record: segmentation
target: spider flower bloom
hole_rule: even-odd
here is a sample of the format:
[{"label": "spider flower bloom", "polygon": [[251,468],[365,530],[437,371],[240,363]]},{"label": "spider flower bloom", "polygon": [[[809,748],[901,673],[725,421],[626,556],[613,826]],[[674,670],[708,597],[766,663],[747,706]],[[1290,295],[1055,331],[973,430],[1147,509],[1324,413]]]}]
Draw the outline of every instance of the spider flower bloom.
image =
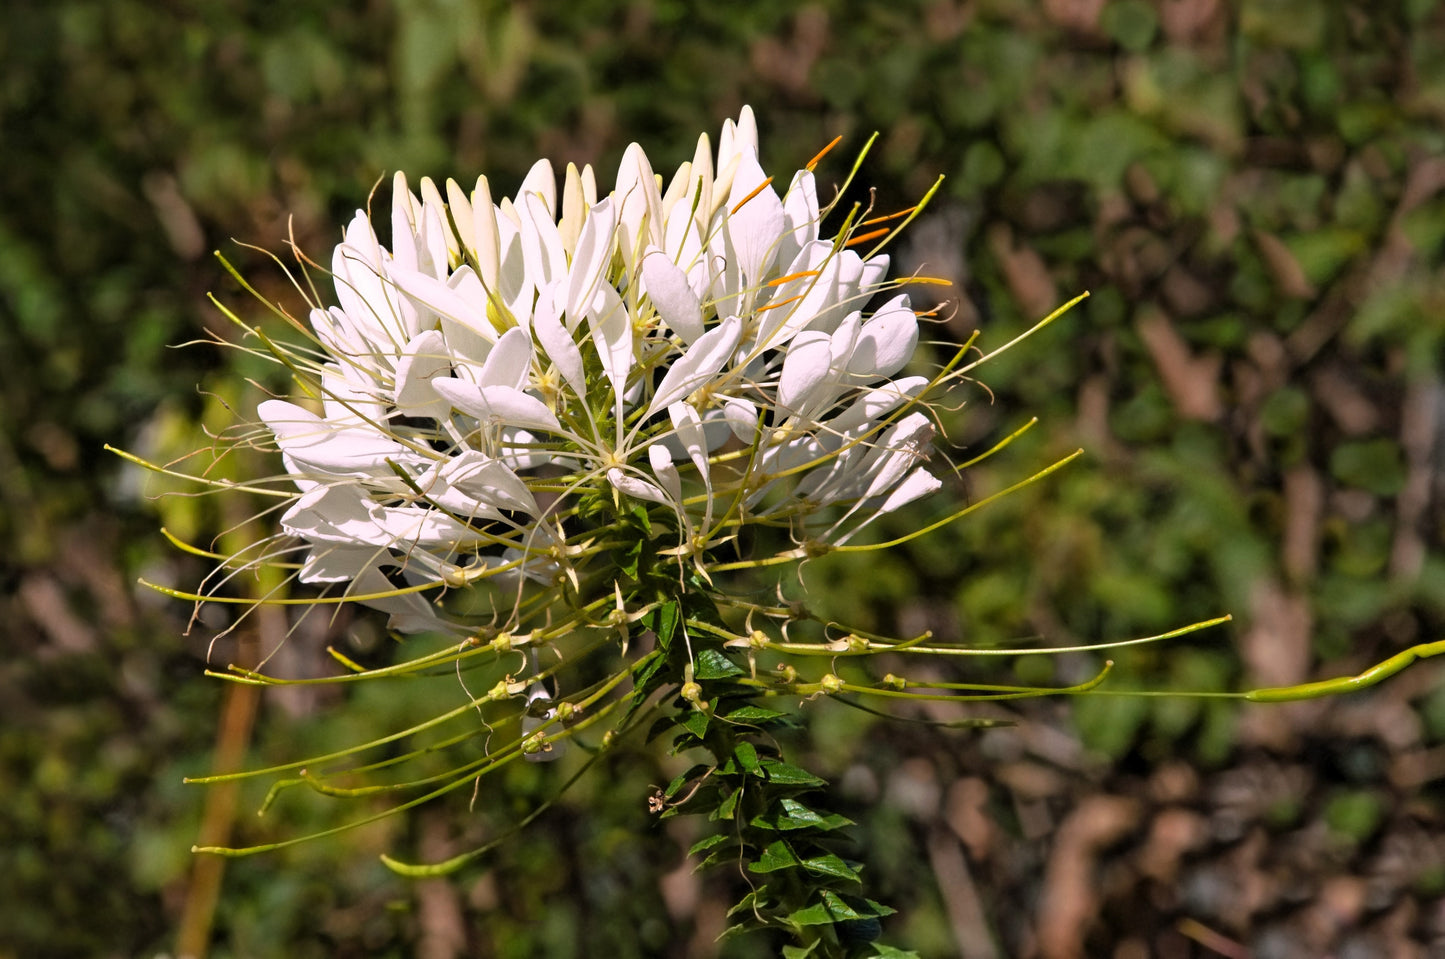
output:
[{"label": "spider flower bloom", "polygon": [[[377,595],[394,581],[460,586],[489,577],[572,582],[600,554],[582,541],[599,509],[638,506],[676,518],[678,560],[706,566],[709,550],[752,521],[787,526],[814,542],[842,542],[875,516],[939,487],[923,467],[934,434],[928,416],[910,408],[929,380],[901,374],[918,344],[918,321],[905,295],[894,295],[868,315],[865,304],[890,288],[887,256],[856,253],[851,216],[838,235],[826,237],[812,170],[799,170],[780,194],[759,164],[754,116],[748,108],[723,126],[715,153],[707,136],[664,186],[640,146],[627,148],[611,192],[601,196],[592,169],[569,166],[560,186],[547,160],[534,165],[515,197],[496,199],[485,176],[469,192],[450,180],[443,191],[424,179],[415,195],[400,173],[393,184],[390,247],[382,245],[368,216],[359,210],[330,260],[337,304],[309,315],[320,353],[311,359],[313,408],[273,399],[259,406],[299,492],[281,526],[306,545],[301,581],[346,584],[353,595]],[[373,599],[404,632],[445,625],[419,593]]]}]

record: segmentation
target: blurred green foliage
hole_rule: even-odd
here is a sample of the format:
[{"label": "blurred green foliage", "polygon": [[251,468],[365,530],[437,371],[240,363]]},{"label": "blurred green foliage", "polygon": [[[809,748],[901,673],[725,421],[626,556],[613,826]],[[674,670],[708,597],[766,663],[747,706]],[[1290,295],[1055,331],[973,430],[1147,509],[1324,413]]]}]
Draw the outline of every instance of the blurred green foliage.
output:
[{"label": "blurred green foliage", "polygon": [[[1185,647],[1120,655],[1122,675],[1207,690],[1306,679],[1321,658],[1341,673],[1440,634],[1445,618],[1442,341],[1445,328],[1445,20],[1435,0],[1042,3],[1019,0],[694,4],[671,0],[514,4],[491,0],[154,4],[131,0],[19,0],[7,6],[0,44],[0,132],[8,159],[0,218],[0,516],[6,657],[0,680],[7,717],[0,735],[0,955],[140,954],[170,949],[203,792],[177,785],[181,774],[206,770],[219,690],[199,677],[207,639],[180,636],[185,612],[130,591],[137,575],[190,586],[203,570],[162,543],[137,478],[99,448],[106,441],[164,459],[197,444],[208,393],[241,396],[231,353],[169,344],[231,333],[204,293],[258,316],[209,254],[219,248],[271,299],[299,304],[279,270],[237,241],[279,251],[289,237],[323,261],[347,216],[391,170],[467,181],[483,170],[508,191],[536,157],[593,162],[605,174],[633,138],[665,168],[746,101],[758,110],[767,167],[791,170],[839,132],[850,149],[883,132],[862,176],[886,210],[907,205],[945,173],[945,198],[897,253],[904,268],[949,276],[960,296],[937,338],[955,341],[977,324],[996,346],[1077,290],[1095,291],[1075,313],[982,371],[987,385],[948,427],[965,455],[1037,414],[1044,425],[957,484],[956,496],[980,498],[1081,444],[1089,460],[881,563],[821,562],[807,572],[810,603],[858,626],[995,645],[1041,638],[1050,645],[1143,635],[1231,610],[1238,625]],[[679,865],[687,837],[658,833],[643,812],[655,760],[628,753],[510,847],[463,894],[481,955],[662,954],[707,924],[705,908],[663,903],[656,876]],[[404,955],[417,948],[422,897],[375,864],[386,843],[417,843],[431,819],[230,866],[216,939],[217,955]],[[1207,765],[1231,761],[1235,712],[1211,705],[1094,698],[1073,711],[1086,745],[1126,763],[1184,753]],[[267,706],[255,761],[295,758],[299,743],[343,741],[358,716],[397,720],[417,702]],[[881,885],[914,896],[916,941],[948,949],[939,903],[906,877],[906,823],[886,810],[862,819]],[[1383,805],[1367,787],[1338,792],[1323,812],[1331,834],[1359,843],[1380,826]],[[847,722],[809,708],[836,770],[859,760]],[[171,500],[166,521],[206,537],[225,523],[204,501]],[[512,803],[551,795],[531,766],[505,784]],[[460,802],[439,812],[442,832],[489,829]],[[1428,742],[1445,738],[1439,693],[1424,703]],[[1056,665],[1067,682],[1098,668],[1084,657]]]}]

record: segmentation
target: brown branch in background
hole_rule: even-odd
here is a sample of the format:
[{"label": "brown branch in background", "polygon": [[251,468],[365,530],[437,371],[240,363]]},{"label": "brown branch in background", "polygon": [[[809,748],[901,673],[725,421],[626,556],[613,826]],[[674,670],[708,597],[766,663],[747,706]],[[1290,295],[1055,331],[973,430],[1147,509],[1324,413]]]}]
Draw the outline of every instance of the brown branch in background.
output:
[{"label": "brown branch in background", "polygon": [[[177,959],[203,959],[208,953],[227,860],[215,855],[196,855],[176,937]],[[259,706],[261,687],[235,683],[226,683],[216,739],[212,773],[223,774],[239,771],[246,758]],[[246,628],[237,631],[238,640],[234,663],[243,668],[253,668],[260,660],[259,650],[275,650],[284,642],[288,629],[288,618],[283,605],[258,605],[251,610]],[[236,820],[241,786],[236,780],[206,786],[205,802],[196,845],[228,846]],[[276,595],[285,588],[277,570],[261,567],[251,581],[252,599]],[[261,538],[262,533],[253,523],[226,522],[227,527],[237,531],[232,536]],[[236,509],[244,505],[239,498],[231,502]],[[233,544],[223,544],[223,548],[234,554]]]},{"label": "brown branch in background", "polygon": [[[202,959],[208,952],[226,861],[222,856],[198,855],[195,859],[177,936],[176,948],[179,959]],[[260,686],[226,683],[215,747],[212,772],[219,775],[240,770],[249,746],[260,699]],[[239,802],[240,782],[230,781],[206,787],[206,801],[196,841],[197,845],[225,846],[229,844]],[[241,633],[238,645],[237,664],[247,669],[256,665],[262,636],[267,648],[286,633],[285,609],[277,606],[261,606],[254,611],[251,628]]]}]

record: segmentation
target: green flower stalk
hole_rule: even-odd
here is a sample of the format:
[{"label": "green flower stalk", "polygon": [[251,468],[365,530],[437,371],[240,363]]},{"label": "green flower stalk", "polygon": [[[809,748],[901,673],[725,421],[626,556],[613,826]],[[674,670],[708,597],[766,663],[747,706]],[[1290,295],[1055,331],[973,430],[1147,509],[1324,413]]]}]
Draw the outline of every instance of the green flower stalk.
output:
[{"label": "green flower stalk", "polygon": [[[1104,677],[1064,690],[912,681],[844,666],[866,657],[997,655],[1021,652],[936,646],[927,635],[897,641],[817,621],[802,604],[761,602],[733,577],[845,550],[890,548],[852,542],[874,521],[941,488],[933,445],[940,402],[983,360],[968,343],[931,376],[913,373],[921,321],[898,280],[888,278],[887,244],[926,204],[892,214],[820,201],[812,160],[781,188],[760,166],[754,114],[747,108],[668,177],[658,177],[641,147],[628,147],[610,192],[600,192],[594,170],[537,163],[513,197],[496,198],[485,176],[471,187],[394,178],[388,244],[359,210],[330,259],[333,306],[316,299],[305,321],[273,308],[301,340],[289,345],[228,314],[294,377],[295,397],[259,403],[259,424],[234,441],[279,450],[286,473],[243,488],[279,502],[279,533],[222,564],[199,601],[220,601],[224,582],[259,566],[278,567],[320,596],[266,600],[321,608],[346,602],[381,610],[394,632],[444,637],[441,645],[402,663],[368,670],[337,653],[343,673],[317,682],[351,682],[456,672],[456,698],[433,718],[370,743],[252,774],[278,777],[271,796],[301,784],[327,795],[396,797],[366,822],[466,788],[510,762],[556,759],[573,740],[597,754],[622,734],[649,728],[698,762],[650,799],[659,816],[702,811],[721,826],[693,850],[706,863],[738,863],[753,889],[734,911],[738,929],[773,927],[791,934],[790,955],[902,954],[871,943],[888,908],[864,896],[858,867],[841,856],[833,836],[847,821],[827,811],[820,780],[785,759],[770,732],[788,717],[769,702],[780,696],[874,700],[879,710],[900,699],[998,699],[1091,691]],[[421,866],[386,860],[406,874],[446,873],[482,854]],[[447,771],[406,772],[437,751],[458,757]],[[235,668],[222,675],[247,684],[298,682]],[[909,536],[922,535],[985,504],[983,500]]]}]

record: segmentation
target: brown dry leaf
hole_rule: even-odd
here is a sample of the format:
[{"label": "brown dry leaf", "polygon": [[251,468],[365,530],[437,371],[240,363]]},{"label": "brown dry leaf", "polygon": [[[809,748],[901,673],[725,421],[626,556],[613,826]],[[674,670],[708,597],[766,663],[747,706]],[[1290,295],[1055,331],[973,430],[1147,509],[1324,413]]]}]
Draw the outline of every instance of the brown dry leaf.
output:
[{"label": "brown dry leaf", "polygon": [[1312,613],[1308,599],[1292,592],[1273,579],[1262,579],[1253,586],[1250,598],[1250,627],[1241,638],[1242,656],[1250,672],[1251,681],[1261,686],[1287,686],[1306,680],[1310,661],[1310,636],[1312,625]]},{"label": "brown dry leaf", "polygon": [[1085,34],[1093,34],[1097,32],[1101,13],[1105,5],[1105,0],[1045,0],[1044,7],[1046,15],[1050,21],[1063,28]]},{"label": "brown dry leaf", "polygon": [[1040,318],[1048,314],[1058,303],[1057,289],[1040,255],[1027,245],[1016,242],[1012,230],[1005,224],[999,223],[989,229],[988,238],[991,250],[999,262],[1012,295],[1018,301],[1025,315]]},{"label": "brown dry leaf", "polygon": [[1353,436],[1373,435],[1380,427],[1380,415],[1376,406],[1359,388],[1347,374],[1340,364],[1332,364],[1320,370],[1312,379],[1312,395],[1331,417],[1344,433]]},{"label": "brown dry leaf", "polygon": [[1186,44],[1196,40],[1213,39],[1207,35],[1215,33],[1225,25],[1226,19],[1223,15],[1223,4],[1218,0],[1164,0],[1159,6],[1161,28],[1170,41],[1177,44]]},{"label": "brown dry leaf", "polygon": [[22,605],[32,620],[38,625],[50,642],[39,651],[42,658],[57,654],[78,654],[92,651],[97,648],[96,634],[85,621],[73,612],[65,592],[55,579],[43,572],[26,576],[21,582],[17,594]]},{"label": "brown dry leaf", "polygon": [[998,959],[999,955],[977,887],[972,878],[960,844],[945,830],[939,829],[934,831],[928,846],[929,858],[960,954],[977,959]]},{"label": "brown dry leaf", "polygon": [[1218,419],[1224,411],[1218,390],[1222,359],[1217,353],[1196,358],[1167,316],[1156,308],[1145,307],[1136,322],[1136,327],[1158,370],[1166,390],[1179,414],[1185,418],[1212,421]]},{"label": "brown dry leaf", "polygon": [[1283,477],[1285,520],[1282,541],[1282,566],[1291,583],[1303,584],[1313,579],[1318,566],[1321,523],[1325,496],[1324,484],[1317,472],[1309,465],[1300,465],[1288,470]]},{"label": "brown dry leaf", "polygon": [[947,824],[965,845],[970,856],[976,861],[986,860],[991,852],[997,833],[997,827],[987,810],[990,796],[989,783],[978,777],[967,777],[956,781],[947,790],[944,814]]},{"label": "brown dry leaf", "polygon": [[1089,924],[1097,912],[1098,895],[1095,871],[1099,852],[1138,826],[1140,807],[1135,800],[1116,796],[1091,796],[1083,801],[1060,826],[1046,870],[1039,912],[1038,931],[1040,954],[1046,959],[1084,959],[1083,946]]},{"label": "brown dry leaf", "polygon": [[1251,234],[1278,289],[1287,296],[1299,299],[1314,299],[1319,293],[1306,276],[1299,262],[1285,244],[1275,235],[1256,229]]}]

